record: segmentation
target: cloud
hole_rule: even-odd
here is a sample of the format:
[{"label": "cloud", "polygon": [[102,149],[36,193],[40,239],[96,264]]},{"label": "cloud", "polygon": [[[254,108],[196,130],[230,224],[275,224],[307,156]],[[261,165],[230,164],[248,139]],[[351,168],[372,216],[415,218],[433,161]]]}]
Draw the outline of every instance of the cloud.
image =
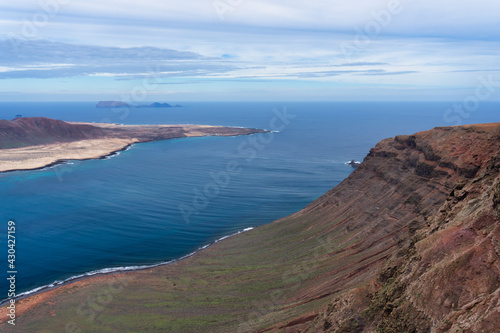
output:
[{"label": "cloud", "polygon": [[[112,77],[118,80],[133,80],[146,77],[165,78],[230,78],[248,79],[252,77],[256,79],[313,78],[325,78],[356,73],[365,75],[386,72],[382,69],[350,69],[357,67],[389,66],[389,63],[364,61],[336,64],[317,62],[310,64],[308,59],[302,61],[301,56],[291,56],[282,64],[273,64],[261,65],[228,57],[206,57],[198,53],[153,47],[132,47],[126,48],[89,45],[80,45],[42,40],[28,41],[21,43],[18,49],[13,48],[9,40],[0,40],[0,48],[5,51],[0,53],[0,61],[3,65],[0,69],[0,79],[48,79],[70,77]],[[329,70],[333,67],[338,68],[350,68],[345,70]],[[313,59],[318,56],[311,53]]]},{"label": "cloud", "polygon": [[[500,5],[499,1],[485,0],[466,1],[462,0],[442,0],[438,2],[431,0],[401,0],[390,2],[386,0],[357,0],[353,1],[335,0],[326,1],[316,0],[289,0],[285,2],[278,0],[224,1],[230,6],[221,14],[214,5],[215,1],[199,0],[182,1],[164,0],[144,0],[140,2],[133,0],[122,0],[118,7],[115,0],[89,0],[85,1],[59,1],[60,5],[50,11],[49,15],[52,21],[80,24],[99,25],[107,32],[107,27],[129,25],[135,28],[148,27],[163,28],[167,26],[182,29],[243,32],[243,30],[264,28],[263,33],[272,29],[285,29],[291,31],[324,31],[342,33],[352,33],[355,27],[362,27],[390,9],[389,3],[398,3],[397,10],[387,18],[383,34],[393,34],[401,36],[412,36],[472,38],[480,39],[495,38],[498,34]],[[30,18],[38,12],[45,13],[43,4],[52,2],[48,0],[25,0],[4,4],[0,10],[1,16],[20,21],[25,17]]]},{"label": "cloud", "polygon": [[466,70],[458,70],[448,71],[451,73],[467,73],[484,72],[496,72],[500,71],[500,69],[468,69]]},{"label": "cloud", "polygon": [[390,72],[382,71],[378,72],[378,71],[376,72],[369,72],[358,74],[356,75],[382,75],[402,75],[409,74],[420,73],[417,71],[398,71]]},{"label": "cloud", "polygon": [[389,65],[388,63],[378,62],[356,62],[352,63],[344,63],[338,66],[368,66],[385,65]]},{"label": "cloud", "polygon": [[38,78],[42,79],[63,77],[84,76],[110,76],[135,78],[148,76],[163,77],[181,76],[186,77],[227,72],[239,68],[231,64],[220,62],[220,59],[205,57],[196,53],[149,47],[141,47],[127,48],[78,45],[47,41],[29,41],[22,44],[19,50],[13,48],[7,39],[0,42],[0,47],[3,51],[0,55],[0,62],[6,66],[0,67],[0,79]]},{"label": "cloud", "polygon": [[[349,70],[341,70],[339,71],[324,71],[312,72],[302,73],[298,74],[299,77],[304,78],[311,78],[328,77],[358,73],[367,73],[367,71]],[[370,70],[376,72],[380,71],[384,71],[382,70]],[[293,74],[289,75],[293,77]]]},{"label": "cloud", "polygon": [[[0,91],[39,89],[42,78],[47,92],[61,90],[58,78],[70,78],[73,90],[79,89],[96,92],[117,90],[131,82],[152,75],[161,79],[159,85],[166,89],[174,78],[185,79],[184,87],[191,89],[193,94],[220,89],[223,95],[231,81],[246,87],[253,85],[271,95],[276,85],[288,83],[287,91],[310,84],[319,90],[327,82],[341,91],[345,85],[362,85],[366,87],[378,87],[389,84],[406,84],[422,87],[432,87],[434,91],[476,86],[479,72],[492,72],[498,65],[498,47],[500,2],[489,0],[466,1],[462,0],[394,0],[401,5],[396,13],[387,15],[389,0],[289,0],[285,2],[280,0],[224,1],[231,6],[221,17],[210,0],[175,1],[171,0],[124,0],[117,6],[116,1],[104,0],[70,1],[64,0],[26,0],[6,3],[0,10]],[[341,47],[343,42],[353,46],[355,52],[347,58]],[[48,22],[38,24],[34,17],[45,17]],[[377,32],[367,37],[366,30],[370,27]],[[47,3],[60,5],[46,7]]]},{"label": "cloud", "polygon": [[0,60],[3,65],[17,64],[50,63],[66,63],[70,64],[83,62],[88,63],[108,63],[128,61],[137,61],[141,60],[145,62],[151,61],[170,60],[197,60],[205,57],[192,52],[182,52],[174,50],[151,47],[138,47],[128,48],[79,45],[43,40],[28,41],[15,44],[10,40],[6,40],[0,40]]},{"label": "cloud", "polygon": [[[307,72],[307,73],[298,74],[298,77],[305,78],[313,78],[328,77],[344,75],[352,74],[355,75],[364,75],[368,76],[368,75],[372,76],[379,75],[402,75],[409,74],[418,73],[418,71],[395,71],[389,72],[385,70],[381,69],[372,69],[368,70],[355,70],[333,71]],[[289,76],[294,76],[293,74]]]}]

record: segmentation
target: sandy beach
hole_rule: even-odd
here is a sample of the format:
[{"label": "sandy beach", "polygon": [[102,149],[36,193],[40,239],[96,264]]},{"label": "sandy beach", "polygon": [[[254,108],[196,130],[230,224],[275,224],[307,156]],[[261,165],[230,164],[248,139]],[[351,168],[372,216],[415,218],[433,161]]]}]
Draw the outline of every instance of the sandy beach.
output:
[{"label": "sandy beach", "polygon": [[96,159],[108,155],[113,152],[120,150],[129,145],[138,141],[131,139],[121,139],[111,138],[109,139],[103,139],[85,140],[67,143],[52,144],[12,149],[6,149],[0,150],[0,172],[19,170],[27,170],[40,168],[51,165],[63,160],[75,160]]}]

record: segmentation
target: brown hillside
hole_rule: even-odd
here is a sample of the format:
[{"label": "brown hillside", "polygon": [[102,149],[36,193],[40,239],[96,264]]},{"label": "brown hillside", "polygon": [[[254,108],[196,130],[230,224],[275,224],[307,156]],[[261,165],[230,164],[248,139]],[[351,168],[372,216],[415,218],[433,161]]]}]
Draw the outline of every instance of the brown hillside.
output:
[{"label": "brown hillside", "polygon": [[105,132],[100,128],[89,125],[76,125],[67,123],[63,121],[40,117],[30,117],[28,118],[17,118],[11,121],[5,120],[0,120],[0,149],[21,147],[35,145],[45,144],[57,142],[66,142],[79,140],[100,138],[105,136]]},{"label": "brown hillside", "polygon": [[58,120],[42,117],[29,117],[27,118],[17,118],[11,121],[7,120],[0,120],[0,149],[10,148],[14,148],[47,144],[78,141],[90,139],[110,138],[129,139],[134,139],[138,142],[144,142],[191,136],[201,136],[210,135],[223,136],[244,135],[267,132],[265,130],[246,128],[214,126],[194,125],[123,125],[92,123],[70,123]]},{"label": "brown hillside", "polygon": [[[372,207],[366,206],[353,222],[366,221],[356,226],[366,239],[356,244],[372,242],[378,237],[371,247],[394,246],[384,261],[381,269],[361,286],[336,297],[322,310],[306,331],[349,332],[500,332],[499,306],[500,286],[500,176],[500,124],[483,125],[436,129],[411,136],[403,136],[385,140],[370,152],[363,165],[356,173],[375,173],[394,186],[379,190],[385,192],[392,187],[396,190],[392,200],[381,194],[379,203]],[[381,155],[392,162],[377,166],[372,163]],[[384,206],[392,216],[373,212]],[[319,204],[307,208],[314,211]],[[383,242],[384,233],[389,237]],[[328,194],[323,200],[330,200]],[[403,198],[395,199],[402,194]]]}]

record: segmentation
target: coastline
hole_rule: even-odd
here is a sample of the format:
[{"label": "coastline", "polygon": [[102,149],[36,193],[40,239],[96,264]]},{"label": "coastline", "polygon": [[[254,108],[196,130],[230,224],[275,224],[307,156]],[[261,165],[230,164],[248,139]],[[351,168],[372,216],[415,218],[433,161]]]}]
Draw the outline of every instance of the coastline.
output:
[{"label": "coastline", "polygon": [[178,138],[212,136],[232,136],[247,135],[268,132],[264,130],[236,127],[230,127],[203,125],[124,125],[97,123],[79,123],[71,122],[70,125],[90,125],[105,130],[106,136],[97,138],[59,142],[15,148],[0,149],[0,173],[39,170],[66,163],[72,160],[83,161],[97,159],[105,159],[129,148],[134,144]]},{"label": "coastline", "polygon": [[76,275],[61,281],[55,281],[50,284],[35,288],[21,293],[15,297],[0,300],[0,313],[5,305],[9,303],[11,299],[15,300],[16,302],[27,298],[33,296],[48,292],[74,283],[80,281],[109,275],[118,274],[137,272],[168,265],[173,264],[194,256],[199,253],[224,240],[254,229],[254,227],[248,227],[235,233],[221,237],[203,246],[188,254],[176,259],[149,265],[133,266],[106,268]]},{"label": "coastline", "polygon": [[[82,161],[93,160],[106,159],[110,157],[114,156],[121,152],[125,151],[137,143],[129,143],[122,147],[95,157],[71,158],[62,158],[44,165],[33,167],[13,169],[2,170],[0,166],[0,174],[21,171],[31,171],[42,170],[65,164],[71,161]],[[1,150],[0,153],[1,155]]]},{"label": "coastline", "polygon": [[[438,317],[441,308],[445,315],[469,317],[470,309],[482,328],[476,331],[492,331],[497,320],[495,316],[497,270],[493,270],[497,229],[489,228],[497,219],[500,160],[497,155],[499,131],[485,131],[479,126],[475,128],[444,128],[386,139],[370,150],[362,165],[340,184],[298,212],[217,244],[185,260],[146,270],[101,276],[85,279],[23,299],[15,306],[23,330],[36,331],[40,328],[50,331],[60,331],[63,327],[84,331],[172,331],[195,332],[203,331],[254,332],[309,329],[315,332],[341,318],[350,325],[354,314],[364,316],[374,312],[377,317],[359,317],[377,328],[388,304],[395,304],[403,298],[404,303],[395,307],[415,322],[415,326],[428,322],[438,328],[447,323],[447,317]],[[416,317],[411,302],[420,290],[426,291],[421,306],[434,317]],[[457,264],[460,269],[452,282],[469,280],[473,293],[454,288],[448,272],[457,272]],[[408,281],[408,276],[414,277],[414,289],[404,289],[379,305],[382,298]],[[442,301],[449,297],[467,297],[458,305],[444,306]],[[437,297],[435,288],[421,289],[431,281],[440,284]],[[333,305],[347,308],[348,313],[329,312]],[[480,168],[473,174],[467,173],[473,162]],[[438,158],[427,159],[425,151],[433,151]],[[2,328],[9,332],[15,332],[4,322]],[[410,156],[418,156],[419,163],[412,162]],[[471,218],[471,208],[480,212]],[[405,275],[401,267],[410,270],[411,275]],[[416,244],[415,234],[424,236]],[[485,289],[490,293],[476,296]],[[425,166],[433,171],[424,174]],[[7,314],[5,305],[0,313]],[[483,322],[480,315],[488,315]]]},{"label": "coastline", "polygon": [[0,150],[0,173],[20,171],[29,171],[40,170],[67,163],[69,161],[80,161],[102,159],[112,156],[127,149],[134,144],[139,143],[132,140],[116,139],[95,139],[91,140],[84,140],[46,145],[21,148],[5,149]]},{"label": "coastline", "polygon": [[[231,137],[264,133],[270,131],[252,128],[215,126],[205,125],[131,125],[95,124],[90,125],[104,130],[104,135],[86,139],[61,138],[62,142],[55,141],[39,145],[33,144],[20,148],[8,148],[0,149],[0,173],[41,170],[76,161],[107,159],[129,149],[133,144],[173,139],[210,136],[224,136]],[[253,229],[249,227],[232,234],[217,239],[187,255],[171,260],[148,265],[105,268],[76,275],[20,293],[14,297],[0,300],[0,313],[5,314],[6,306],[11,300],[20,301],[17,314],[21,315],[40,304],[40,301],[58,293],[57,289],[71,285],[76,286],[92,283],[83,281],[101,281],[112,278],[116,275],[127,276],[125,272],[131,274],[173,264],[192,257],[225,239]],[[71,125],[88,125],[84,123],[71,123]]]}]

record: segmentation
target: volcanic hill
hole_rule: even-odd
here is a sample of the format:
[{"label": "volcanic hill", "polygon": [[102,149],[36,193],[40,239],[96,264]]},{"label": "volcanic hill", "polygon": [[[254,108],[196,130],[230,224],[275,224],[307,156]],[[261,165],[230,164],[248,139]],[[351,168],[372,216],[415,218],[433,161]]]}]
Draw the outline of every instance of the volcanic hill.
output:
[{"label": "volcanic hill", "polygon": [[5,120],[0,120],[0,172],[38,169],[63,163],[69,160],[81,160],[103,158],[122,150],[136,143],[187,137],[216,136],[232,136],[264,133],[268,131],[258,129],[201,125],[123,125],[103,123],[72,123],[41,117],[17,118],[11,121]]},{"label": "volcanic hill", "polygon": [[26,146],[45,144],[56,142],[64,142],[88,139],[102,138],[106,135],[105,131],[99,128],[89,125],[75,125],[67,123],[63,121],[40,117],[29,117],[27,118],[16,118],[11,121],[2,119],[0,122],[0,149],[21,147]]},{"label": "volcanic hill", "polygon": [[201,135],[213,135],[222,136],[243,135],[267,132],[263,130],[244,128],[198,125],[124,125],[89,123],[70,123],[58,120],[42,117],[27,117],[25,118],[16,118],[11,121],[2,119],[0,122],[0,149],[15,148],[65,142],[69,142],[93,139],[113,138],[128,139],[133,138],[140,142],[144,142],[174,138]]}]

